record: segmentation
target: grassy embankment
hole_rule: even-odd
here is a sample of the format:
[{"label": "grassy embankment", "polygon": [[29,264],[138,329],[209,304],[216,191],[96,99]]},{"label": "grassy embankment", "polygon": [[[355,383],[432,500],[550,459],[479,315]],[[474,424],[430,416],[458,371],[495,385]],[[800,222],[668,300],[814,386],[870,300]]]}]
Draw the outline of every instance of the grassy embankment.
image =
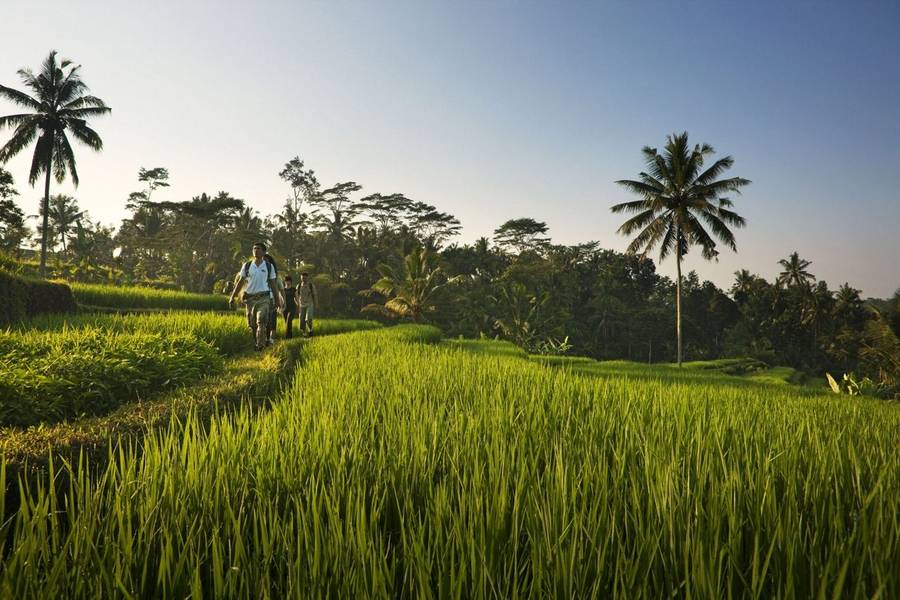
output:
[{"label": "grassy embankment", "polygon": [[[182,414],[190,407],[211,407],[218,403],[231,404],[246,396],[274,392],[275,383],[290,370],[299,350],[293,346],[266,353],[262,360],[254,352],[245,319],[237,314],[204,314],[193,312],[172,312],[164,314],[129,316],[101,314],[54,315],[36,317],[0,334],[0,452],[16,462],[45,460],[48,452],[105,443],[110,435],[161,423],[172,415]],[[378,327],[376,323],[363,320],[319,320],[316,332],[321,335]]]},{"label": "grassy embankment", "polygon": [[0,570],[0,594],[12,597],[193,596],[617,597],[900,597],[900,445],[900,410],[893,404],[819,394],[692,369],[630,366],[589,374],[532,361],[497,343],[435,344],[441,333],[429,328],[401,327],[312,340],[304,349],[303,367],[269,412],[233,414],[202,427],[192,418],[147,438],[140,455],[128,444],[113,449],[108,466],[96,476],[83,464],[54,464],[54,470],[69,473],[70,487],[30,486],[24,503],[0,529],[8,550]]}]

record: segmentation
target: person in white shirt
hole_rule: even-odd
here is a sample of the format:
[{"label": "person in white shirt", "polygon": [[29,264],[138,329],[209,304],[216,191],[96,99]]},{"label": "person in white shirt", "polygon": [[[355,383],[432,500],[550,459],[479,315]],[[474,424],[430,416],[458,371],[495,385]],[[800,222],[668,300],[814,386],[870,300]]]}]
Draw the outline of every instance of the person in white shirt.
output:
[{"label": "person in white shirt", "polygon": [[271,309],[270,292],[274,298],[278,307],[283,306],[283,297],[276,283],[277,274],[275,268],[263,258],[267,248],[264,243],[259,242],[253,245],[254,258],[243,265],[235,278],[235,285],[229,300],[229,306],[233,305],[235,297],[242,287],[245,287],[241,297],[246,307],[246,312],[248,323],[254,338],[256,350],[261,350],[266,346],[269,315]]}]

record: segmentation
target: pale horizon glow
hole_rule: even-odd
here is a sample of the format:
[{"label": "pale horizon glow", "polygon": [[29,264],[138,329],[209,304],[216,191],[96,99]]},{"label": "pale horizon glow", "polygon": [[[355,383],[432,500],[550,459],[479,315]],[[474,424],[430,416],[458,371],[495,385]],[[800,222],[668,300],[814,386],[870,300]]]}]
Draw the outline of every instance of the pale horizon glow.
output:
[{"label": "pale horizon glow", "polygon": [[[93,220],[119,227],[129,192],[139,190],[138,168],[168,167],[172,184],[154,198],[176,201],[223,190],[247,201],[262,217],[279,211],[290,191],[276,175],[286,161],[298,154],[326,186],[350,179],[363,185],[362,194],[400,192],[457,216],[464,227],[459,243],[470,243],[511,218],[528,217],[547,222],[554,243],[572,244],[596,240],[603,247],[623,251],[630,240],[615,233],[625,216],[611,214],[609,206],[631,198],[613,182],[634,177],[642,170],[642,146],[662,147],[668,134],[688,130],[692,143],[707,142],[736,162],[726,176],[743,176],[754,181],[733,202],[749,226],[736,231],[738,254],[723,249],[719,262],[708,262],[692,251],[683,267],[727,290],[736,270],[745,268],[773,282],[780,269],[776,262],[795,250],[812,263],[810,271],[834,289],[845,281],[872,297],[889,297],[900,285],[900,193],[894,181],[900,164],[900,5],[895,2],[700,3],[362,2],[186,2],[122,3],[48,1],[40,4],[17,2],[2,8],[0,83],[21,90],[18,68],[38,69],[51,48],[82,66],[83,79],[113,110],[110,116],[91,121],[106,145],[100,155],[76,144],[81,187],[52,184],[51,193],[73,194]],[[31,147],[4,166],[15,176],[19,206],[36,215],[42,188],[27,185]],[[675,262],[667,259],[657,270],[674,278]],[[0,115],[18,112],[14,105],[0,101]]]}]

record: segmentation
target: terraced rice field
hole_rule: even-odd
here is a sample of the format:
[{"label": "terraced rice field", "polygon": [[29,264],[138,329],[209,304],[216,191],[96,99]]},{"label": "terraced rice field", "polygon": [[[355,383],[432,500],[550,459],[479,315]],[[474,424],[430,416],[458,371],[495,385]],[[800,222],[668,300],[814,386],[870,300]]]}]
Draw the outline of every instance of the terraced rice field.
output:
[{"label": "terraced rice field", "polygon": [[532,359],[498,342],[442,342],[440,332],[430,327],[402,326],[313,339],[302,347],[301,367],[268,411],[246,410],[205,423],[191,417],[148,435],[141,444],[113,445],[104,467],[94,472],[88,463],[54,463],[46,477],[21,484],[20,505],[0,522],[0,596],[9,597],[620,597],[900,597],[900,408],[893,404],[840,397],[718,374],[624,363],[584,368]]}]

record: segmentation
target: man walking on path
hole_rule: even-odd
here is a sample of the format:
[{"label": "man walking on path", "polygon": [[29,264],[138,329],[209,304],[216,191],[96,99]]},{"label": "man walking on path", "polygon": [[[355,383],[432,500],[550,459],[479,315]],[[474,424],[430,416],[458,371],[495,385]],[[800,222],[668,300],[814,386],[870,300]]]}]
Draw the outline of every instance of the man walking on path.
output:
[{"label": "man walking on path", "polygon": [[235,279],[235,285],[229,300],[229,306],[232,306],[236,295],[246,283],[242,296],[242,300],[245,304],[248,324],[254,337],[256,350],[262,350],[266,345],[270,306],[270,292],[280,307],[283,303],[283,298],[276,284],[276,270],[263,258],[267,247],[262,243],[256,243],[253,247],[254,259],[244,264]]},{"label": "man walking on path", "polygon": [[285,337],[289,339],[293,337],[293,321],[297,316],[298,313],[295,295],[295,290],[292,279],[289,275],[284,277],[284,300],[285,298],[284,315],[286,330]]},{"label": "man walking on path", "polygon": [[300,276],[300,281],[296,287],[296,297],[299,313],[299,329],[301,334],[308,337],[313,335],[313,319],[314,309],[318,309],[318,301],[314,286],[310,280],[307,272],[302,272]]}]

